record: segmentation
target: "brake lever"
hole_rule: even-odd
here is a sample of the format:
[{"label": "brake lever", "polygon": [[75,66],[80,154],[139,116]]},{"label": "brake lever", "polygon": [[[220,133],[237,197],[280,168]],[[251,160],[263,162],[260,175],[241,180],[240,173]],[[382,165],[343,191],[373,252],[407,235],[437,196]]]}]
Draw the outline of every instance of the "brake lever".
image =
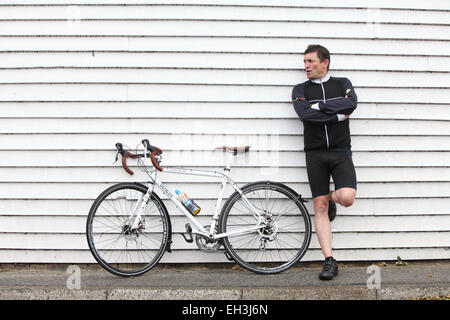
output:
[{"label": "brake lever", "polygon": [[116,164],[118,160],[118,156],[120,152],[118,150],[115,157],[115,162],[114,160],[113,164]]},{"label": "brake lever", "polygon": [[115,161],[112,163],[115,164],[118,160],[118,156],[120,153],[123,157],[124,153],[123,147],[122,143],[117,143],[115,144],[117,151],[115,158]]}]

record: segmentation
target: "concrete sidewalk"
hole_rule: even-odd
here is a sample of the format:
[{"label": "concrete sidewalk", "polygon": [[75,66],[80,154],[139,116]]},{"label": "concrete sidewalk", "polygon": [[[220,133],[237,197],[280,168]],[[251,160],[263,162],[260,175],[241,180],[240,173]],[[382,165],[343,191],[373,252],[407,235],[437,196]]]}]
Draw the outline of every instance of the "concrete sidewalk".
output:
[{"label": "concrete sidewalk", "polygon": [[[317,278],[322,266],[318,263],[302,263],[281,274],[275,275],[257,275],[239,268],[232,264],[199,266],[195,265],[168,265],[158,266],[141,276],[134,278],[123,278],[112,275],[96,265],[79,265],[80,275],[78,283],[74,274],[67,273],[68,265],[0,265],[0,300],[16,299],[51,300],[55,299],[74,300],[94,299],[107,300],[185,300],[275,300],[318,299],[322,300],[349,299],[381,300],[386,299],[409,299],[430,296],[436,297],[450,295],[450,260],[440,261],[410,261],[408,266],[397,266],[393,263],[379,265],[371,263],[339,263],[339,275],[331,281],[321,281]],[[68,282],[70,287],[76,287],[79,282],[80,289],[68,289]],[[377,267],[368,269],[372,265]]]}]

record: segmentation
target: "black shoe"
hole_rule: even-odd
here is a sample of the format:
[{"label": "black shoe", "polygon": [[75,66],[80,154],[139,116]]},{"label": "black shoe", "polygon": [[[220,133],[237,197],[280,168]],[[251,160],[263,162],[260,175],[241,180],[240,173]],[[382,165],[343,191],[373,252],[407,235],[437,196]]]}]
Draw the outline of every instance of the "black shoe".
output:
[{"label": "black shoe", "polygon": [[330,280],[334,278],[338,273],[338,267],[337,263],[335,259],[331,257],[330,257],[325,260],[322,271],[319,275],[319,279],[322,280]]},{"label": "black shoe", "polygon": [[337,209],[336,207],[336,203],[332,201],[329,201],[328,215],[329,217],[330,222],[334,220],[336,216]]}]

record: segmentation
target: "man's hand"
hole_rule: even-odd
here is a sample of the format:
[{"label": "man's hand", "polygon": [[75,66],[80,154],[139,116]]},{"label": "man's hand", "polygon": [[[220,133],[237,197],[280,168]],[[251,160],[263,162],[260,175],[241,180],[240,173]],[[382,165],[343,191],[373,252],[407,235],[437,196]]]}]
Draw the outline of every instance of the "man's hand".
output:
[{"label": "man's hand", "polygon": [[[320,111],[319,104],[320,103],[315,103],[310,106],[312,109],[316,109],[316,110]],[[343,115],[346,117],[340,119],[342,120],[339,121],[343,121],[349,118],[351,116],[349,115]]]},{"label": "man's hand", "polygon": [[320,103],[315,103],[310,106],[313,110],[314,109],[320,111],[319,104]]}]

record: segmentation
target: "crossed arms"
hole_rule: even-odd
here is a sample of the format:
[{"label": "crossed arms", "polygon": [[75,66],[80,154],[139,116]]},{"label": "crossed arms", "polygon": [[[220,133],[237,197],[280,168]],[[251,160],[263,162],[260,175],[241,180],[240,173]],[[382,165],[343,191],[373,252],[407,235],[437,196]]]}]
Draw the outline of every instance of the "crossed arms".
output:
[{"label": "crossed arms", "polygon": [[350,114],[357,108],[357,96],[350,81],[345,78],[340,78],[346,91],[345,97],[341,97],[330,99],[328,99],[325,104],[323,101],[312,104],[305,99],[303,84],[296,85],[292,92],[292,99],[294,106],[296,112],[302,121],[317,124],[332,124],[347,119]]}]

